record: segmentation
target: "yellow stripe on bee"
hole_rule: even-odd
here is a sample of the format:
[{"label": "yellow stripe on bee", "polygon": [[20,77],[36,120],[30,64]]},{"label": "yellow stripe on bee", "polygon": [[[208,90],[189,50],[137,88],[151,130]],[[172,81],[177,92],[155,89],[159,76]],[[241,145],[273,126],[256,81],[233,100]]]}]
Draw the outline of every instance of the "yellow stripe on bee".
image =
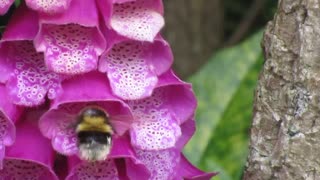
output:
[{"label": "yellow stripe on bee", "polygon": [[103,117],[95,117],[85,116],[83,120],[83,122],[90,124],[98,125],[100,124],[104,124],[106,123],[106,119]]},{"label": "yellow stripe on bee", "polygon": [[85,131],[96,131],[108,133],[113,133],[112,127],[110,125],[106,124],[106,121],[104,117],[91,117],[87,116],[83,118],[83,119],[78,125],[76,129],[76,132]]}]

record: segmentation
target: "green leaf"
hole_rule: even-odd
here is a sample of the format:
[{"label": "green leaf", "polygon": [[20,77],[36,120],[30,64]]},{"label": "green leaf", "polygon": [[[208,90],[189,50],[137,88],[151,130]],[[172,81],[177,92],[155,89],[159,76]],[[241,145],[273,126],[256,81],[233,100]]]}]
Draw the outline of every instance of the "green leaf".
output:
[{"label": "green leaf", "polygon": [[[187,145],[184,152],[191,162],[201,167],[205,170],[214,171],[220,171],[222,175],[217,175],[225,180],[232,179],[236,176],[240,176],[239,173],[244,165],[233,162],[229,165],[229,160],[245,158],[247,146],[247,131],[251,119],[250,114],[252,107],[253,90],[262,61],[262,53],[260,43],[263,34],[260,32],[255,35],[236,47],[230,48],[223,50],[213,57],[203,69],[190,79],[198,100],[198,107],[196,115],[197,123],[197,131],[193,138]],[[232,126],[237,131],[233,134]],[[217,169],[214,167],[220,167]]]},{"label": "green leaf", "polygon": [[[263,59],[261,55],[254,67],[253,66],[242,82],[238,90],[231,101],[218,124],[216,127],[203,156],[200,162],[200,166],[208,170],[216,168],[210,164],[214,162],[220,166],[234,179],[241,179],[242,174],[248,152],[248,147],[249,131],[252,117],[253,99],[254,91],[257,81],[259,72],[262,66]],[[221,179],[227,180],[226,179],[221,177]]]},{"label": "green leaf", "polygon": [[21,0],[15,0],[15,6],[17,7],[21,4]]}]

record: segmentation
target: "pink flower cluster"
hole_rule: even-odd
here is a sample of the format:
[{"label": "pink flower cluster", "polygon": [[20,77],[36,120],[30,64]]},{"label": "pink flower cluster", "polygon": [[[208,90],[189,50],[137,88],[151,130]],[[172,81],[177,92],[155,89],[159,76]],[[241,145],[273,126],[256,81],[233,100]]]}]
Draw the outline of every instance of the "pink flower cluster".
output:
[{"label": "pink flower cluster", "polygon": [[[168,44],[158,33],[164,25],[162,0],[26,0],[15,11],[2,37],[0,51],[0,160],[1,164],[0,179],[35,179],[46,180],[64,178],[69,180],[88,179],[141,179],[152,180],[209,179],[215,174],[202,172],[189,163],[181,152],[195,131],[194,113],[196,106],[196,100],[190,85],[179,80],[170,69],[173,59],[171,50]],[[77,122],[76,116],[87,106],[98,106],[108,113],[112,127],[115,131],[111,151],[106,161],[100,162],[88,162],[79,160],[76,132],[72,125]],[[4,14],[13,2],[13,0],[1,0],[0,5],[0,13]],[[57,154],[63,154],[65,158]]]}]

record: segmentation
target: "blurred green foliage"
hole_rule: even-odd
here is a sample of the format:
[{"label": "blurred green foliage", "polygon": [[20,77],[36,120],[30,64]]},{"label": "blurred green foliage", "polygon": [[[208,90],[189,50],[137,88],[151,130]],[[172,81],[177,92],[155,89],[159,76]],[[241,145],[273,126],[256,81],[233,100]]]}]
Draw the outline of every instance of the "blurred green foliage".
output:
[{"label": "blurred green foliage", "polygon": [[197,132],[185,149],[186,156],[196,165],[206,171],[218,171],[220,174],[214,179],[232,180],[241,178],[242,173],[248,150],[248,144],[249,128],[251,123],[251,119],[254,90],[259,72],[262,66],[263,61],[261,49],[259,45],[263,34],[259,32],[244,42],[232,48],[225,49],[215,55],[202,70],[189,79],[192,84],[198,100],[198,107],[196,115],[197,123]]},{"label": "blurred green foliage", "polygon": [[16,7],[20,5],[21,1],[22,0],[15,0],[15,5]]}]

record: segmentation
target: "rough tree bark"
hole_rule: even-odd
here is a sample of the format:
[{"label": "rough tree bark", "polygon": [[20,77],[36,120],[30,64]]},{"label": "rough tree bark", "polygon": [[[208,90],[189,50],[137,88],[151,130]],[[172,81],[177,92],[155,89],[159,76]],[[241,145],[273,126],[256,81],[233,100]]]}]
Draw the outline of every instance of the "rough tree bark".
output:
[{"label": "rough tree bark", "polygon": [[166,24],[164,32],[165,36],[171,44],[174,53],[175,59],[174,69],[177,71],[180,76],[184,78],[193,73],[207,61],[210,56],[214,53],[214,50],[221,46],[223,39],[223,7],[222,0],[164,0]]},{"label": "rough tree bark", "polygon": [[269,23],[265,32],[262,44],[265,54],[265,62],[263,71],[260,76],[258,85],[255,96],[253,123],[251,133],[250,153],[248,159],[247,165],[244,175],[244,180],[271,180],[275,179],[288,180],[298,180],[302,179],[311,180],[316,180],[320,179],[320,0],[279,0],[278,9],[273,21]]}]

